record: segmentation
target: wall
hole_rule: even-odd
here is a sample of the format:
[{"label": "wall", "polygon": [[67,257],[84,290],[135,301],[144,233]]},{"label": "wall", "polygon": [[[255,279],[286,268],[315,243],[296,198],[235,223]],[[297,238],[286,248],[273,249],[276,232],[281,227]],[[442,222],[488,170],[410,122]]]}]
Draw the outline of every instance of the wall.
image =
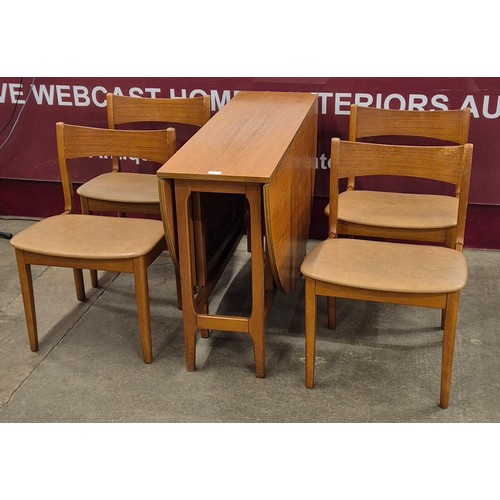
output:
[{"label": "wall", "polygon": [[[207,94],[211,96],[212,113],[216,113],[240,90],[317,92],[319,100],[319,117],[316,183],[311,238],[324,238],[326,229],[326,220],[322,214],[328,195],[328,170],[330,139],[335,136],[347,139],[350,103],[397,109],[457,109],[467,106],[473,109],[469,139],[474,145],[474,151],[466,241],[466,247],[500,248],[499,222],[500,214],[500,147],[494,139],[500,135],[500,78],[205,78],[33,78],[1,77],[0,82],[0,201],[0,215],[35,217],[43,217],[59,213],[62,207],[55,139],[55,123],[60,120],[67,123],[101,127],[106,127],[105,93],[110,92],[126,95],[172,98]],[[82,167],[73,180],[78,185],[94,172]],[[180,130],[179,137],[181,145],[190,135],[193,130]],[[418,184],[405,185],[396,183],[395,188],[411,192]],[[141,166],[130,160],[128,168],[137,171]]]}]

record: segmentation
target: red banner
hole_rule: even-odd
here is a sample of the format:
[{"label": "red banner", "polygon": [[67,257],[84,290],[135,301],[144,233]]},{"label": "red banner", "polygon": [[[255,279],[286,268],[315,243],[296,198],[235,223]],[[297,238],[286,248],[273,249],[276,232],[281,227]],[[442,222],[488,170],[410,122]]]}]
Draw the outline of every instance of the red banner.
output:
[{"label": "red banner", "polygon": [[[222,107],[240,90],[313,92],[318,94],[319,112],[316,197],[327,196],[330,139],[335,136],[347,140],[350,103],[396,109],[442,110],[470,107],[472,111],[469,141],[474,144],[473,167],[469,203],[500,205],[500,148],[495,139],[500,136],[500,78],[269,78],[43,78],[25,78],[0,78],[0,179],[55,181],[59,179],[55,137],[55,122],[60,121],[72,124],[107,127],[105,94],[109,92],[125,95],[174,98],[207,95],[211,97],[212,114]],[[91,173],[82,171],[74,178],[75,182],[83,181]],[[190,131],[179,134],[181,143],[189,138]],[[140,165],[132,160],[131,169],[139,169]]]}]

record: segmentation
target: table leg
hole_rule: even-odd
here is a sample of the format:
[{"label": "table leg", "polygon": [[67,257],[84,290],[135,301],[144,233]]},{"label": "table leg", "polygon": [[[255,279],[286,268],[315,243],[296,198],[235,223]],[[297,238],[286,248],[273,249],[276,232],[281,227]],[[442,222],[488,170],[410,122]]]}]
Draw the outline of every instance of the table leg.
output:
[{"label": "table leg", "polygon": [[190,236],[192,229],[192,215],[190,199],[190,190],[188,185],[184,182],[176,180],[175,187],[176,211],[177,213],[178,231],[179,262],[181,285],[182,305],[184,333],[186,368],[189,371],[195,371],[196,343],[196,337],[197,327],[196,316],[193,292],[192,246],[190,240]]},{"label": "table leg", "polygon": [[[199,289],[207,285],[207,281],[206,256],[205,252],[206,246],[204,234],[201,210],[201,200],[199,192],[193,192],[192,197],[193,223],[194,251],[195,258],[194,265],[196,269],[196,283]],[[205,329],[200,329],[201,338],[209,338],[209,330]],[[204,314],[208,314],[208,302],[201,307],[200,313]]]},{"label": "table leg", "polygon": [[[191,188],[188,181],[176,180],[175,185],[175,194],[178,230],[179,263],[183,314],[186,366],[188,371],[195,371],[196,335],[198,328],[198,317],[193,290],[194,264],[196,249],[192,242],[194,237],[193,230],[194,217],[192,209],[191,196]],[[266,270],[263,239],[262,208],[262,189],[260,184],[247,184],[245,193],[249,203],[250,221],[250,235],[252,250],[251,256],[252,276],[252,310],[248,322],[248,332],[252,339],[253,343],[256,376],[262,379],[265,375],[265,339],[264,330],[265,322]],[[220,317],[217,320],[227,324],[227,319]]]},{"label": "table leg", "polygon": [[264,333],[265,321],[265,263],[263,245],[262,216],[262,187],[258,184],[247,184],[246,195],[249,203],[250,221],[251,260],[252,272],[252,311],[249,320],[249,333],[253,341],[256,377],[261,378],[265,377],[265,337]]}]

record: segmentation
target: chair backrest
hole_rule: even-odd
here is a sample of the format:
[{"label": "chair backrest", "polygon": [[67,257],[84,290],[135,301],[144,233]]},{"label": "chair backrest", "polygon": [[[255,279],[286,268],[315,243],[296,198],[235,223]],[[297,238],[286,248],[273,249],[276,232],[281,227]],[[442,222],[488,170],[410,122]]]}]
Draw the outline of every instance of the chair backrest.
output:
[{"label": "chair backrest", "polygon": [[463,245],[466,212],[469,190],[472,156],[472,144],[468,144],[456,146],[407,146],[385,145],[346,141],[334,137],[331,144],[330,200],[329,237],[335,237],[337,233],[338,198],[339,190],[339,179],[360,176],[371,176],[375,175],[415,177],[448,183],[454,185],[459,199],[455,247],[461,249]]},{"label": "chair backrest", "polygon": [[[123,96],[106,93],[108,126],[113,129],[120,125],[145,122],[192,125],[202,127],[210,118],[210,96],[187,98],[150,98]],[[119,171],[119,158],[113,156],[113,170]],[[170,129],[174,146],[176,142],[175,129]]]},{"label": "chair backrest", "polygon": [[[435,110],[429,111],[409,110],[395,110],[365,107],[353,104],[350,108],[349,141],[355,141],[366,138],[395,137],[421,138],[444,141],[460,145],[467,143],[469,134],[470,108],[465,108],[461,110]],[[348,189],[354,189],[354,177],[349,177],[348,182]]]},{"label": "chair backrest", "polygon": [[114,128],[118,125],[130,123],[145,122],[156,122],[189,124],[202,127],[210,118],[210,97],[206,96],[189,98],[150,98],[121,96],[108,93],[106,96],[107,104],[108,128]]},{"label": "chair backrest", "polygon": [[172,153],[171,138],[167,130],[141,131],[104,129],[70,125],[58,121],[56,128],[58,155],[65,205],[65,212],[71,213],[73,209],[73,192],[69,164],[69,160],[73,159],[100,156],[126,156],[134,158],[139,158],[162,164],[166,162]]}]

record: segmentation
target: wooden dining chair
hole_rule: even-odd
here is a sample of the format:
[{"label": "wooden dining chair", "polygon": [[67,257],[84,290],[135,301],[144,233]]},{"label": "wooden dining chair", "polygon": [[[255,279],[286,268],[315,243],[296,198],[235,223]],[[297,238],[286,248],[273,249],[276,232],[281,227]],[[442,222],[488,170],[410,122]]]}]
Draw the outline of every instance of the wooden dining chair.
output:
[{"label": "wooden dining chair", "polygon": [[[451,375],[460,290],[465,286],[467,279],[467,265],[462,253],[472,154],[472,145],[432,147],[428,146],[403,146],[381,145],[344,141],[337,138],[332,140],[330,192],[329,236],[306,256],[301,267],[305,280],[305,315],[306,387],[313,388],[314,381],[316,296],[325,296],[331,299],[328,306],[329,326],[335,327],[335,297],[341,298],[436,308],[444,311],[444,332],[442,354],[440,407],[447,408],[449,400]],[[399,175],[425,178],[454,185],[459,193],[456,208],[457,228],[450,248],[438,245],[387,242],[350,238],[338,238],[339,179],[375,174],[384,175]]]},{"label": "wooden dining chair", "polygon": [[[454,245],[457,226],[456,214],[460,192],[455,193],[455,197],[443,195],[403,193],[356,189],[354,175],[347,178],[347,190],[340,194],[338,204],[338,234],[368,237],[378,239],[392,239],[439,243],[452,248]],[[358,106],[353,104],[350,109],[349,140],[375,142],[388,139],[409,144],[417,138],[419,145],[426,141],[435,146],[438,140],[442,143],[462,145],[468,142],[470,109],[454,110],[416,111],[382,109]],[[328,204],[324,211],[327,217],[330,209]]]},{"label": "wooden dining chair", "polygon": [[162,221],[140,218],[122,218],[74,213],[73,189],[71,180],[70,165],[74,159],[101,155],[118,156],[122,155],[143,158],[163,165],[170,152],[171,145],[168,130],[146,131],[124,131],[75,126],[57,123],[56,128],[58,155],[64,199],[64,213],[44,219],[15,235],[10,241],[15,249],[31,350],[38,351],[38,341],[36,317],[31,270],[31,265],[73,268],[77,299],[81,301],[86,299],[82,269],[102,270],[106,271],[132,273],[134,277],[141,343],[144,362],[152,363],[152,352],[147,271],[148,267],[167,247]]},{"label": "wooden dining chair", "polygon": [[[123,215],[128,213],[139,214],[153,214],[157,215],[161,214],[159,199],[158,180],[155,174],[124,172],[121,167],[119,157],[113,156],[111,170],[95,177],[86,182],[77,189],[81,201],[82,213],[89,214],[95,212],[113,212]],[[149,98],[122,96],[107,93],[107,106],[108,127],[114,129],[141,123],[183,124],[201,127],[210,119],[210,96],[171,99],[167,98]],[[178,265],[175,250],[175,235],[173,231],[173,214],[168,214],[164,220],[172,222],[166,229],[169,250],[177,273]],[[169,152],[165,162],[175,153],[177,148],[175,127],[168,127]],[[97,271],[90,271],[93,288],[98,286]]]}]

